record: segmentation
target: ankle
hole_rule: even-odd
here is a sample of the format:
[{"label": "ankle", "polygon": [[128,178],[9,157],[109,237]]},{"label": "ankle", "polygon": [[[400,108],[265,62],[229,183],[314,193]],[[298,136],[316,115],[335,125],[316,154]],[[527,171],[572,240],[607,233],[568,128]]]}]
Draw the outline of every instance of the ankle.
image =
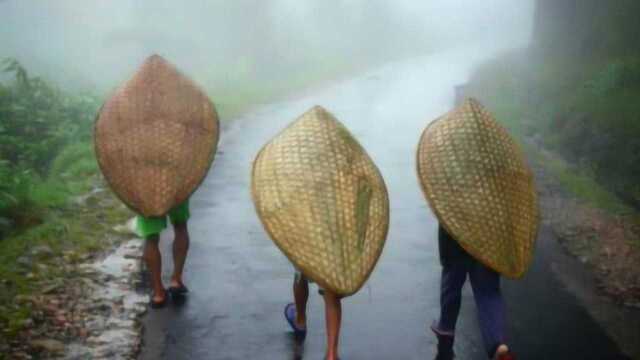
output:
[{"label": "ankle", "polygon": [[165,290],[163,289],[159,289],[161,290],[154,290],[153,294],[152,296],[154,300],[161,300],[165,298],[166,294]]},{"label": "ankle", "polygon": [[453,351],[454,343],[454,338],[453,336],[438,334],[436,334],[438,340],[437,347],[437,355],[436,359],[441,360],[448,360],[454,358],[454,349]]},{"label": "ankle", "polygon": [[325,359],[328,360],[337,360],[339,359],[337,353],[338,352],[328,352]]},{"label": "ankle", "polygon": [[306,318],[304,315],[302,316],[297,315],[295,321],[297,326],[301,327],[302,328],[306,328]]}]

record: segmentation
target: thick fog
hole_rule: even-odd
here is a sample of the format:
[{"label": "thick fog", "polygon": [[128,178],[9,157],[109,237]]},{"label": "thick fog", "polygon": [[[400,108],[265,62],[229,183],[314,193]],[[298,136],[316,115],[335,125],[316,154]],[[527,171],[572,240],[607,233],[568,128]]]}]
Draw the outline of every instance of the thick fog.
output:
[{"label": "thick fog", "polygon": [[357,69],[391,60],[415,56],[473,42],[485,42],[506,47],[523,46],[529,39],[534,8],[533,0],[485,0],[390,1],[374,0],[310,1],[290,0],[246,0],[226,1],[218,0],[181,2],[154,0],[123,1],[77,0],[0,0],[0,57],[15,57],[31,72],[55,81],[61,86],[76,88],[104,93],[120,83],[147,56],[153,53],[161,54],[193,76],[210,91],[242,87],[248,82],[277,82],[284,78],[304,82],[307,74],[334,74],[342,69]]}]

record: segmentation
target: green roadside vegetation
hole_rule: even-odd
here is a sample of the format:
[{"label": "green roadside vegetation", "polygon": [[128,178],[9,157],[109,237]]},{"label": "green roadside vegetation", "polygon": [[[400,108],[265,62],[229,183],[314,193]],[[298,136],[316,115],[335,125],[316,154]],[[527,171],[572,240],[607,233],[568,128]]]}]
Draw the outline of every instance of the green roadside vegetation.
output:
[{"label": "green roadside vegetation", "polygon": [[586,0],[578,4],[568,0],[537,0],[531,44],[529,48],[503,55],[477,69],[469,84],[469,92],[482,100],[495,112],[506,127],[521,140],[546,169],[554,173],[565,188],[599,208],[616,213],[635,213],[640,207],[640,48],[637,38],[640,27],[635,15],[640,9],[640,3],[633,0],[609,2]]},{"label": "green roadside vegetation", "polygon": [[521,143],[530,157],[553,175],[565,189],[596,207],[614,214],[634,214],[640,206],[640,100],[640,56],[610,59],[606,58],[579,61],[566,57],[545,57],[541,59],[532,59],[528,51],[520,51],[504,55],[478,68],[467,89],[468,94],[480,98],[496,115],[498,119]]},{"label": "green roadside vegetation", "polygon": [[87,259],[87,254],[95,253],[110,245],[115,237],[107,238],[95,234],[107,235],[115,223],[124,221],[130,214],[107,191],[79,198],[101,184],[91,142],[93,120],[100,103],[99,99],[90,96],[69,94],[39,78],[33,77],[16,61],[9,59],[2,62],[2,70],[12,76],[11,80],[0,84],[0,330],[0,337],[12,338],[30,316],[31,303],[15,301],[18,297],[40,292],[53,284],[66,270],[65,264]]},{"label": "green roadside vegetation", "polygon": [[[622,216],[632,223],[640,224],[640,105],[640,56],[617,59],[602,58],[589,62],[578,62],[565,57],[532,60],[528,51],[507,54],[478,68],[467,89],[469,95],[477,97],[496,114],[497,119],[518,139],[531,161],[549,173],[564,190],[593,207],[615,216]],[[626,240],[640,251],[640,238],[630,238]]]},{"label": "green roadside vegetation", "polygon": [[[98,170],[91,149],[92,122],[99,105],[98,99],[87,96],[74,96],[61,91],[39,78],[30,76],[15,60],[7,60],[3,63],[5,72],[15,75],[12,82],[0,84],[0,238],[4,239],[45,222],[49,209],[63,206],[71,195],[88,191],[91,183],[90,178]],[[1,246],[8,242],[3,240]]]},{"label": "green roadside vegetation", "polygon": [[609,191],[595,180],[592,176],[581,172],[560,158],[547,155],[538,151],[530,151],[536,158],[537,163],[543,166],[552,173],[562,186],[570,191],[577,197],[584,200],[598,208],[608,211],[609,213],[623,215],[634,213],[634,209],[629,206],[613,193]]}]

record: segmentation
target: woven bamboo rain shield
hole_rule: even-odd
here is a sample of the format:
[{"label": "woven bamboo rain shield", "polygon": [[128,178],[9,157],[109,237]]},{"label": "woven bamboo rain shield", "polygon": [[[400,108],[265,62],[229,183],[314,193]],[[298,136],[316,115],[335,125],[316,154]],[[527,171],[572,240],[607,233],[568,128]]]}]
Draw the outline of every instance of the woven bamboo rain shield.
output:
[{"label": "woven bamboo rain shield", "polygon": [[160,56],[154,55],[146,60],[131,79],[124,84],[103,106],[98,116],[95,127],[95,149],[99,165],[108,183],[121,200],[135,211],[145,216],[162,216],[189,197],[205,177],[215,155],[219,134],[219,121],[214,106],[207,97],[196,85]]},{"label": "woven bamboo rain shield", "polygon": [[525,273],[532,259],[539,221],[537,196],[532,174],[517,144],[480,103],[470,98],[456,109],[432,122],[425,130],[421,137],[417,154],[417,172],[426,198],[441,224],[468,253],[487,266],[508,277],[519,278]]},{"label": "woven bamboo rain shield", "polygon": [[316,106],[304,114],[262,148],[254,161],[252,176],[252,197],[259,217],[274,242],[303,274],[324,288],[344,296],[352,295],[363,285],[371,273],[383,249],[389,225],[389,207],[387,190],[379,171],[365,151],[342,124],[323,108]]}]

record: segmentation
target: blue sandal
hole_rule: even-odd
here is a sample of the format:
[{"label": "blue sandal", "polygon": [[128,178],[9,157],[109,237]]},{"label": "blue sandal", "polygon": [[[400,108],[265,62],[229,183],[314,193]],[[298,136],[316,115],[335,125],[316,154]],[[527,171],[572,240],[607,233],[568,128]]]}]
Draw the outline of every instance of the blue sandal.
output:
[{"label": "blue sandal", "polygon": [[293,330],[295,335],[298,336],[305,336],[307,331],[306,328],[300,328],[296,325],[295,321],[296,315],[296,310],[295,305],[296,304],[290,303],[285,306],[284,310],[284,314],[285,318]]}]

